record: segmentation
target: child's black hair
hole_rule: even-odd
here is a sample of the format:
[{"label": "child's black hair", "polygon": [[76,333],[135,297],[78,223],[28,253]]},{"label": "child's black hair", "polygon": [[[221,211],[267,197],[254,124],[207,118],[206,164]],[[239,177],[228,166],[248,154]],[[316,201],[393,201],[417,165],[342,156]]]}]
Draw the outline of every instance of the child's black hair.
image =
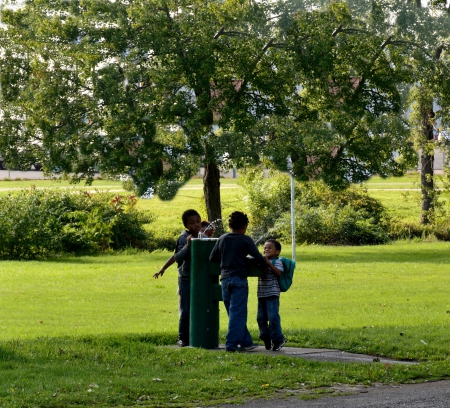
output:
[{"label": "child's black hair", "polygon": [[231,229],[239,230],[240,229],[248,225],[249,224],[249,220],[246,214],[243,214],[245,213],[239,211],[235,211],[230,215],[228,224]]},{"label": "child's black hair", "polygon": [[182,221],[184,226],[186,227],[187,225],[188,218],[192,216],[198,216],[200,217],[199,213],[195,210],[193,209],[189,209],[185,211],[184,211],[182,215]]},{"label": "child's black hair", "polygon": [[281,251],[281,247],[282,249],[280,242],[272,238],[270,238],[265,241],[265,242],[269,242],[274,244],[276,250]]}]

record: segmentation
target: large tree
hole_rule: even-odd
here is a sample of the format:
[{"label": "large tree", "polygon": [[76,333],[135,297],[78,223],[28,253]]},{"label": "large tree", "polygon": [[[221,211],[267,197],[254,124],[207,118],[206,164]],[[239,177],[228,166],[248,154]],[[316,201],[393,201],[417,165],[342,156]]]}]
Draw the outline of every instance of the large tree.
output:
[{"label": "large tree", "polygon": [[441,137],[446,134],[445,129],[449,124],[450,92],[449,84],[450,68],[450,5],[445,1],[433,1],[426,5],[419,2],[410,2],[409,7],[405,7],[398,19],[398,31],[405,39],[405,44],[410,50],[410,65],[413,71],[414,85],[411,91],[412,110],[411,121],[415,145],[421,152],[420,166],[421,178],[421,222],[425,224],[434,222],[435,208],[439,194],[435,181],[434,161],[435,149],[440,148],[449,153],[448,139]]},{"label": "large tree", "polygon": [[[179,187],[197,170],[201,161],[205,164],[204,189],[208,218],[221,220],[219,166],[228,164],[240,166],[268,156],[277,167],[285,169],[287,156],[292,158],[296,178],[322,177],[330,186],[343,187],[352,181],[363,181],[375,172],[385,176],[403,172],[413,157],[401,111],[401,84],[413,80],[407,65],[410,48],[400,46],[406,39],[392,36],[392,10],[373,0],[362,16],[361,2],[350,1],[351,8],[342,2],[316,1],[268,3],[245,0],[207,1],[193,0],[71,1],[37,0],[27,2],[24,8],[2,13],[6,29],[0,30],[3,100],[0,127],[0,150],[10,167],[40,161],[47,172],[59,172],[89,177],[96,171],[130,175],[141,193],[151,188],[163,198],[171,198]],[[393,159],[393,152],[400,152],[400,158]]]},{"label": "large tree", "polygon": [[408,81],[409,73],[404,68],[405,56],[398,52],[393,38],[381,27],[389,17],[388,11],[381,8],[374,2],[362,16],[342,2],[334,2],[323,8],[312,7],[297,12],[286,29],[286,53],[292,60],[300,88],[292,103],[291,115],[287,118],[278,119],[270,138],[269,149],[280,165],[284,156],[291,155],[295,175],[299,178],[307,179],[320,177],[330,185],[338,188],[347,187],[349,183],[365,181],[375,173],[384,176],[402,174],[414,160],[415,155],[408,141],[409,134],[402,103],[402,84]]},{"label": "large tree", "polygon": [[198,170],[201,161],[205,165],[204,190],[208,217],[212,220],[221,219],[219,166],[224,158],[256,160],[258,143],[246,132],[260,117],[281,112],[284,94],[292,92],[281,68],[274,70],[277,52],[268,53],[275,27],[271,19],[271,6],[242,0],[229,0],[224,2],[192,0],[142,1],[75,0],[70,2],[46,0],[27,1],[23,9],[4,12],[3,21],[8,29],[1,32],[3,103],[0,136],[0,150],[9,166],[22,166],[39,160],[46,172],[60,172],[78,177],[91,177],[95,171],[130,175],[141,193],[151,188],[163,198],[171,198],[179,187]]},{"label": "large tree", "polygon": [[[382,92],[388,86],[404,95],[410,94],[408,98],[396,98],[396,103],[389,106],[391,102],[386,99],[384,117],[389,110],[391,115],[396,113],[410,118],[410,123],[408,127],[396,116],[398,126],[393,128],[404,131],[409,129],[411,137],[407,141],[403,136],[392,141],[405,144],[403,150],[408,150],[408,143],[414,143],[414,149],[421,151],[420,162],[422,200],[421,209],[421,223],[432,223],[435,204],[439,195],[435,187],[434,160],[434,150],[438,147],[444,150],[448,159],[450,149],[450,142],[448,135],[450,97],[449,77],[450,69],[449,61],[450,31],[450,3],[446,0],[423,1],[419,0],[381,0],[362,2],[358,0],[347,0],[348,9],[351,14],[353,22],[346,19],[333,34],[353,48],[346,54],[351,57],[346,66],[353,70],[353,75],[366,78],[368,82],[359,81],[357,86],[346,101],[357,103],[354,118],[359,118],[365,105],[363,100],[358,101],[358,97],[373,91]],[[306,0],[301,2],[308,10],[316,10],[331,2],[327,0]],[[365,49],[354,45],[356,36],[372,37]],[[344,133],[351,129],[352,117],[350,119]],[[367,111],[363,114],[373,118],[373,111]],[[372,139],[368,139],[373,147],[378,148]],[[343,2],[333,2],[336,6],[341,7]],[[383,132],[393,136],[396,132]],[[358,26],[353,25],[355,20],[360,22]],[[364,140],[356,137],[355,142]],[[379,56],[373,60],[370,55]],[[389,149],[381,149],[388,154]],[[447,159],[446,165],[447,171],[449,163]],[[382,171],[381,175],[389,174]]]}]

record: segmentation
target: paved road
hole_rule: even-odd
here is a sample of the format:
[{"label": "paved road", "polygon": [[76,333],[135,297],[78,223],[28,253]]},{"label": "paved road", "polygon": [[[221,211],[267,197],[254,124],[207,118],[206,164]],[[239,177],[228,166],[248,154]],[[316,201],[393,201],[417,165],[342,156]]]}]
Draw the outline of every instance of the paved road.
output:
[{"label": "paved road", "polygon": [[[239,405],[240,408],[450,408],[450,381],[439,381],[416,384],[412,384],[396,386],[382,385],[371,387],[365,387],[361,386],[357,387],[347,386],[335,387],[326,389],[335,396],[326,396],[316,399],[300,399],[308,395],[308,391],[304,390],[287,392],[272,400],[254,400],[244,404]],[[222,405],[217,408],[235,408],[237,405]]]}]

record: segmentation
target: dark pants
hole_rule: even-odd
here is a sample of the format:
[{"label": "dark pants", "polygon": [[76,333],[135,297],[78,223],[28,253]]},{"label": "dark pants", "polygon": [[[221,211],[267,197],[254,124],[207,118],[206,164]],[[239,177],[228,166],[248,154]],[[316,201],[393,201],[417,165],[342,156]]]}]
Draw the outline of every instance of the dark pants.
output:
[{"label": "dark pants", "polygon": [[178,339],[186,343],[189,343],[189,334],[190,302],[190,280],[178,278],[179,292],[180,299],[179,306],[179,320]]},{"label": "dark pants", "polygon": [[226,343],[225,345],[227,350],[236,350],[238,346],[247,347],[253,343],[251,336],[247,328],[247,315],[248,285],[247,279],[236,276],[230,276],[232,277],[222,279],[221,282],[223,301],[229,318],[228,331],[226,337]]},{"label": "dark pants", "polygon": [[257,320],[260,332],[260,339],[271,339],[273,343],[281,343],[284,338],[281,327],[281,321],[279,313],[279,296],[272,296],[268,297],[258,298],[258,305]]}]

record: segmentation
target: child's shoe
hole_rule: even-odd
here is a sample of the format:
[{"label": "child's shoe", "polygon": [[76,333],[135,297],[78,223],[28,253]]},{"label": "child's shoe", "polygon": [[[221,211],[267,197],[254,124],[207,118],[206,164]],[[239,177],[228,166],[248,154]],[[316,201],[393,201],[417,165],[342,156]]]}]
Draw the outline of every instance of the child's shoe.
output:
[{"label": "child's shoe", "polygon": [[285,338],[283,338],[281,342],[274,343],[273,345],[273,349],[271,350],[276,351],[282,350],[281,349],[286,343],[287,339]]},{"label": "child's shoe", "polygon": [[260,338],[264,343],[265,347],[266,350],[270,350],[272,347],[272,345],[270,337],[268,336],[261,335]]},{"label": "child's shoe", "polygon": [[237,351],[249,351],[254,349],[260,346],[256,343],[252,343],[251,345],[243,347],[243,346],[237,348]]},{"label": "child's shoe", "polygon": [[189,343],[182,340],[183,339],[178,339],[177,342],[178,346],[181,347],[185,347],[189,346]]}]

